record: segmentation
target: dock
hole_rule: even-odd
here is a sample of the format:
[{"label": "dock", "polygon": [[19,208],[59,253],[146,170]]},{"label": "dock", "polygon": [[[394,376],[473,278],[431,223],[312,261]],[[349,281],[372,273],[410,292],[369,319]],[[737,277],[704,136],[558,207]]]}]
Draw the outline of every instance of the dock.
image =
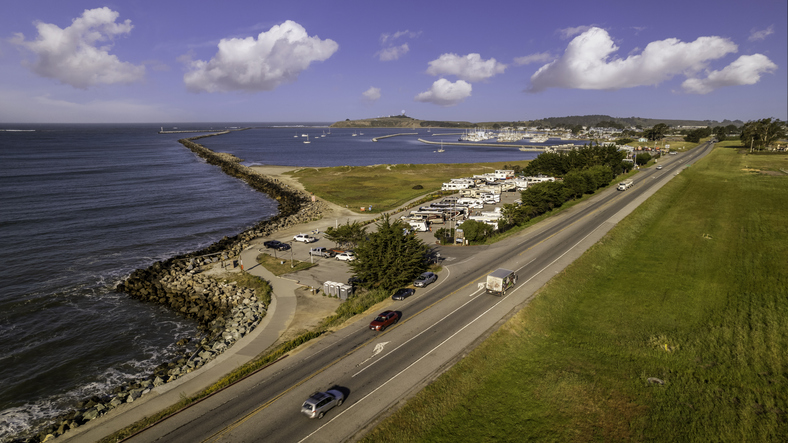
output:
[{"label": "dock", "polygon": [[418,133],[396,133],[398,134],[393,134],[381,136],[373,138],[372,139],[373,142],[377,142],[378,140],[387,138],[391,137],[407,135],[418,135]]}]

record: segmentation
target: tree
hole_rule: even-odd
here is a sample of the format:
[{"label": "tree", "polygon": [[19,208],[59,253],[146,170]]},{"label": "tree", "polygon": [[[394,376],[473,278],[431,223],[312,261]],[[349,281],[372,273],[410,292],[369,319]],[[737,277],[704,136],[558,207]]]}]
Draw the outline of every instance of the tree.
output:
[{"label": "tree", "polygon": [[480,242],[491,236],[494,229],[492,226],[480,221],[474,220],[466,220],[459,226],[463,231],[465,239],[471,242]]},{"label": "tree", "polygon": [[349,266],[358,278],[365,282],[361,285],[368,289],[377,288],[389,291],[407,285],[427,268],[427,260],[428,246],[415,235],[405,233],[408,229],[407,225],[400,221],[391,222],[390,216],[386,215],[377,223],[377,230],[369,234],[367,238],[361,242],[355,250],[356,260],[349,262]]},{"label": "tree", "polygon": [[567,199],[567,192],[563,183],[559,182],[545,182],[532,185],[521,193],[521,198],[523,206],[531,206],[536,213],[535,215],[542,214],[562,205]]},{"label": "tree", "polygon": [[655,141],[663,139],[670,128],[664,123],[661,123],[656,125],[651,128],[644,131],[644,135],[651,141]]},{"label": "tree", "polygon": [[352,224],[349,222],[336,228],[330,227],[326,229],[325,238],[347,248],[353,248],[363,240],[366,234],[365,227],[356,221],[355,220]]},{"label": "tree", "polygon": [[651,159],[652,158],[650,154],[646,153],[641,153],[637,155],[635,159],[635,163],[639,166],[647,164]]},{"label": "tree", "polygon": [[785,126],[785,122],[770,118],[745,123],[741,130],[740,139],[745,146],[749,146],[751,150],[756,149],[760,150],[769,146],[776,141],[786,136]]}]

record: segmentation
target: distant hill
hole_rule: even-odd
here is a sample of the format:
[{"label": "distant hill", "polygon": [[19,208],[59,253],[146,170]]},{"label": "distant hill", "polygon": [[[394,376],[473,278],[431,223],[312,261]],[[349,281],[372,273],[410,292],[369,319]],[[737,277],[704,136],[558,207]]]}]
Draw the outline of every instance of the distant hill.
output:
[{"label": "distant hill", "polygon": [[594,126],[600,122],[607,122],[611,121],[626,126],[635,126],[650,127],[662,123],[671,127],[682,126],[726,126],[732,124],[736,126],[741,126],[745,123],[740,120],[731,121],[726,119],[721,122],[713,120],[689,120],[667,119],[657,119],[634,117],[620,118],[622,117],[613,117],[606,115],[586,115],[584,116],[552,117],[528,122],[532,125],[544,125],[548,126],[569,125]]},{"label": "distant hill", "polygon": [[583,126],[592,127],[601,122],[613,122],[628,127],[632,126],[651,127],[658,124],[663,123],[671,127],[682,126],[707,126],[711,127],[733,125],[740,127],[745,123],[740,120],[731,121],[726,119],[721,122],[710,120],[695,120],[657,119],[634,117],[613,117],[606,115],[594,115],[559,117],[552,117],[529,121],[505,121],[481,122],[421,120],[403,115],[353,120],[348,119],[334,123],[330,127],[341,128],[423,128],[427,127],[460,128],[486,127],[491,129],[495,124],[501,127],[510,126],[546,126],[550,127],[565,126]]}]

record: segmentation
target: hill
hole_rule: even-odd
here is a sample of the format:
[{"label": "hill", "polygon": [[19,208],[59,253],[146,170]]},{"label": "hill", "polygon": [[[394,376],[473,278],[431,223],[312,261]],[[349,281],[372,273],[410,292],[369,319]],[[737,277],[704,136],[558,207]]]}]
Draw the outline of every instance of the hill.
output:
[{"label": "hill", "polygon": [[455,128],[492,127],[521,126],[544,126],[548,127],[569,126],[574,126],[578,125],[592,127],[601,122],[611,122],[628,127],[632,126],[651,127],[658,124],[663,123],[671,127],[684,126],[726,126],[732,124],[740,127],[745,123],[740,120],[724,120],[720,122],[709,120],[658,119],[634,117],[614,117],[606,115],[595,115],[556,117],[551,117],[529,121],[498,121],[480,122],[420,120],[404,115],[352,120],[348,119],[334,123],[330,127],[341,128],[421,128],[432,127]]}]

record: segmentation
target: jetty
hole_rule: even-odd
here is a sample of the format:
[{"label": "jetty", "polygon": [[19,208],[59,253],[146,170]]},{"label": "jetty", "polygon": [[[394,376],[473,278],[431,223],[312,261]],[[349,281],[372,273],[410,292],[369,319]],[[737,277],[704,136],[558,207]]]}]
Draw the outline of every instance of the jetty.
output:
[{"label": "jetty", "polygon": [[217,129],[203,129],[183,130],[179,130],[175,129],[171,130],[164,130],[162,127],[158,134],[169,134],[192,133],[214,133],[215,135],[226,134],[230,132],[251,129],[249,126],[244,128],[239,128]]},{"label": "jetty", "polygon": [[418,135],[418,133],[396,133],[398,134],[393,134],[381,136],[373,138],[372,139],[373,142],[377,142],[378,140],[397,136],[410,135]]},{"label": "jetty", "polygon": [[545,148],[552,148],[549,146],[540,146],[516,144],[492,143],[476,143],[454,142],[443,142],[429,141],[419,138],[418,141],[428,144],[434,145],[465,146],[469,146],[476,147],[480,146],[489,147],[507,147],[518,148],[522,151],[530,151],[541,152],[545,151]]}]

